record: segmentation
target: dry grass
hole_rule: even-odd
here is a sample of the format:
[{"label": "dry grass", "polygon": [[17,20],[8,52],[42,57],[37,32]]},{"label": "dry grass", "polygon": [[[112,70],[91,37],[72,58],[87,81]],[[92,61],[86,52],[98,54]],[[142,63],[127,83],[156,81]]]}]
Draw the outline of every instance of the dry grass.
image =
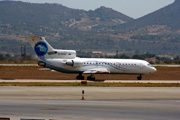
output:
[{"label": "dry grass", "polygon": [[86,84],[76,83],[78,82],[74,83],[46,83],[36,82],[24,83],[12,82],[14,83],[3,82],[1,84],[0,82],[0,86],[59,86],[57,87],[62,86],[75,86],[82,87],[86,86],[87,88],[87,86],[91,87],[89,86],[100,87],[180,87],[180,84],[176,83],[106,83],[90,82]]},{"label": "dry grass", "polygon": [[37,64],[37,60],[22,60],[24,61],[20,60],[0,60],[0,63],[3,64]]},{"label": "dry grass", "polygon": [[[26,66],[27,67],[11,66],[0,66],[0,79],[43,79],[65,80],[72,80],[76,78],[77,74],[69,74],[57,72],[53,72],[49,70],[42,70],[42,67],[34,66],[30,67]],[[4,83],[0,83],[0,86],[83,86],[88,86],[107,87],[180,87],[180,84],[172,84],[164,83],[166,84],[158,83],[111,83],[106,83],[96,82],[94,83],[90,82],[89,81],[87,85],[81,85],[83,84],[77,82],[75,83],[46,83],[40,82],[32,83],[34,82],[28,83],[18,83],[14,82],[12,83],[2,82]],[[143,80],[180,80],[180,67],[157,67],[157,70],[159,70],[155,73],[143,76]],[[136,80],[137,75],[128,75],[110,74],[97,74],[96,77],[97,80]],[[89,75],[85,75],[86,77]]]},{"label": "dry grass", "polygon": [[[39,70],[43,68],[42,67],[34,66],[30,67],[26,66],[27,67],[5,66],[0,66],[0,79],[45,79],[64,80],[73,80],[76,78],[77,74],[69,74],[58,72],[53,72],[49,70]],[[145,75],[143,76],[143,80],[180,80],[180,67],[157,67],[157,72],[156,72],[152,74]],[[95,75],[97,80],[136,80],[137,76],[138,75],[129,75],[111,74],[99,74]],[[86,78],[89,75],[85,75]]]}]

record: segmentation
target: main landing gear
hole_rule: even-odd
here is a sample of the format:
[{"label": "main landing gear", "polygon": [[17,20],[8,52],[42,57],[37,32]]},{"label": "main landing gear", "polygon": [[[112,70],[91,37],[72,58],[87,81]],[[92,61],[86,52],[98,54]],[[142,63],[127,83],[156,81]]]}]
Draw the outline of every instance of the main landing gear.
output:
[{"label": "main landing gear", "polygon": [[88,75],[87,80],[95,80],[95,78],[94,74],[91,74],[91,76],[89,76]]},{"label": "main landing gear", "polygon": [[137,77],[137,80],[142,80],[142,75],[140,74],[141,75]]},{"label": "main landing gear", "polygon": [[[84,76],[82,76],[82,73],[78,73],[80,74],[75,78],[78,80],[84,80]],[[94,74],[92,74],[86,78],[88,79],[86,80],[95,80],[95,78]]]},{"label": "main landing gear", "polygon": [[82,76],[82,73],[78,73],[80,74],[75,78],[78,80],[84,80],[84,76]]}]

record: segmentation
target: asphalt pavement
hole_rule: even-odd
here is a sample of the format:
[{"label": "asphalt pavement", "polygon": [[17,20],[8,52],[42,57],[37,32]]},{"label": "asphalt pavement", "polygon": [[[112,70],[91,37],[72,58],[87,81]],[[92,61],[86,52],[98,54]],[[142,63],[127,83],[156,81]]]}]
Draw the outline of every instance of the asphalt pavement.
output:
[{"label": "asphalt pavement", "polygon": [[[8,117],[12,120],[19,120],[23,118],[39,119],[43,119],[47,120],[51,119],[56,120],[119,120],[179,120],[180,116],[180,88],[168,87],[159,88],[153,87],[11,87],[5,86],[7,87],[0,87],[0,117]],[[82,98],[82,89],[86,92],[84,93],[85,100],[81,100]]]}]

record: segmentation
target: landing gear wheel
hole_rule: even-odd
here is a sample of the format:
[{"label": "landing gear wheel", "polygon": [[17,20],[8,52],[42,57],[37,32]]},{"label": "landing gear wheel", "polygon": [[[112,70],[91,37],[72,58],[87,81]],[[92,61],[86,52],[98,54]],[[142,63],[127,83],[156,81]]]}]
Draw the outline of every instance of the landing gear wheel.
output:
[{"label": "landing gear wheel", "polygon": [[95,77],[88,76],[87,79],[88,80],[95,80]]},{"label": "landing gear wheel", "polygon": [[77,76],[76,79],[79,80],[84,80],[84,76]]},{"label": "landing gear wheel", "polygon": [[142,76],[141,75],[137,77],[137,80],[142,80]]},{"label": "landing gear wheel", "polygon": [[88,75],[87,80],[95,80],[94,74],[91,74],[91,76],[89,76]]},{"label": "landing gear wheel", "polygon": [[81,72],[76,78],[78,80],[84,80],[84,75],[83,77]]}]

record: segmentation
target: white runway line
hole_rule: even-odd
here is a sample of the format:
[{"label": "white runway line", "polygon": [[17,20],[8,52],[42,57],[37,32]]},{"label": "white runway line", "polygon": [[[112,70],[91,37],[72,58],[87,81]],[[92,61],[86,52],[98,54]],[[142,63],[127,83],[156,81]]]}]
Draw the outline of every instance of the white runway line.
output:
[{"label": "white runway line", "polygon": [[[72,82],[76,83],[76,82],[80,83],[82,81],[80,80],[46,80],[40,79],[42,80],[36,79],[13,79],[15,80],[11,79],[13,80],[9,79],[11,80],[5,79],[0,79],[0,82],[10,82],[8,83],[19,82],[25,83],[34,82],[40,82],[55,83],[74,83]],[[134,80],[107,80],[103,81],[87,81],[90,82],[95,82],[110,83],[175,83],[180,84],[180,80],[174,80],[176,81],[172,80],[173,81],[167,80],[140,80],[142,81]]]}]

